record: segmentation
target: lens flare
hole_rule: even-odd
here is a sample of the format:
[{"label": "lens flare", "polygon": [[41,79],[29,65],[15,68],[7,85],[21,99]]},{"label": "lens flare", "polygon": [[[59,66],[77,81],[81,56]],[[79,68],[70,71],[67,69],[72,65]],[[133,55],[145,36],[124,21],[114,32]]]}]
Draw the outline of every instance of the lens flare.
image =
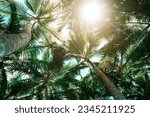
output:
[{"label": "lens flare", "polygon": [[86,21],[86,23],[90,23],[90,24],[98,22],[103,16],[104,14],[103,10],[97,3],[93,1],[94,2],[87,3],[81,6],[80,16],[83,21]]}]

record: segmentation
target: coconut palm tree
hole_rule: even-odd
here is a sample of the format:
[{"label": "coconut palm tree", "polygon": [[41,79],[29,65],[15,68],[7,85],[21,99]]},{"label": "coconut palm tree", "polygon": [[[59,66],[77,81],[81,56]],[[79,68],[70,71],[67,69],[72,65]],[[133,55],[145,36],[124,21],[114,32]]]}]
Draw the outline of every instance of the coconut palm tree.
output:
[{"label": "coconut palm tree", "polygon": [[[48,48],[52,46],[54,42],[49,42],[51,41],[47,39],[51,37],[49,36],[43,36],[44,35],[50,35],[47,33],[50,33],[56,37],[57,37],[57,34],[51,29],[46,28],[48,23],[54,21],[55,19],[52,13],[50,12],[55,12],[57,8],[57,5],[51,4],[46,4],[47,1],[39,1],[35,3],[36,2],[30,1],[25,1],[26,5],[26,7],[21,4],[17,3],[19,2],[12,1],[6,0],[8,1],[3,1],[2,4],[3,6],[8,5],[10,6],[8,10],[8,12],[6,12],[2,10],[3,15],[7,15],[10,16],[10,21],[8,25],[8,26],[2,21],[2,28],[4,27],[6,31],[0,35],[1,39],[0,47],[2,60],[2,65],[1,64],[3,71],[2,71],[3,75],[4,73],[6,74],[6,72],[4,72],[5,69],[9,70],[14,67],[13,65],[17,66],[16,60],[19,61],[21,56],[26,56],[25,58],[23,57],[22,59],[26,59],[27,61],[28,62],[23,61],[19,62],[21,64],[30,65],[32,73],[34,72],[36,77],[40,77],[38,76],[39,74],[41,78],[42,77],[40,72],[36,70],[34,64],[32,69],[31,65],[32,66],[31,64],[34,60],[32,59],[36,58],[36,60],[38,55],[37,51],[39,52],[41,48]],[[18,92],[19,87],[22,86],[22,83],[29,83],[34,84],[34,82],[28,82],[28,80],[18,81],[18,85],[15,86],[10,84],[11,89],[6,92],[7,94],[2,93],[1,99],[5,98],[6,99],[7,99]],[[13,25],[17,23],[18,20],[20,21],[24,20],[28,20],[25,26],[20,30],[19,29],[15,32],[13,32],[13,28],[16,29],[18,25]],[[10,57],[13,53],[20,53],[21,49],[22,49],[26,48],[27,50],[24,51],[30,51],[21,54],[23,55],[19,55],[15,57],[17,58]],[[37,40],[42,38],[44,44],[38,47],[34,47],[35,41],[33,40]],[[38,20],[38,25],[36,29],[37,30],[33,30],[33,26]],[[26,68],[21,69],[25,72],[24,74],[31,74],[26,72],[25,70],[29,70]],[[9,65],[8,66],[7,61],[10,61],[14,64]],[[16,67],[15,73],[18,71],[23,72],[17,68]],[[7,77],[6,76],[5,79],[6,85],[8,81]],[[3,86],[3,76],[2,74],[2,84]],[[31,13],[26,12],[27,9]],[[39,35],[43,35],[42,36],[39,39]],[[30,87],[33,89],[34,85]],[[33,55],[34,51],[35,52],[37,53]],[[27,58],[26,54],[29,54]],[[27,49],[27,44],[29,46]],[[3,63],[4,61],[5,63],[4,65]],[[28,67],[30,66],[26,66],[24,67]],[[17,21],[18,16],[19,18]],[[20,76],[17,77],[20,78]],[[7,87],[8,86],[4,87],[7,88]],[[29,43],[30,42],[31,46]],[[42,76],[45,77],[47,76]]]},{"label": "coconut palm tree", "polygon": [[[47,4],[45,3],[49,1],[40,1],[36,2],[36,3],[29,0],[30,1],[25,1],[27,5],[29,8],[24,7],[23,5],[19,7],[21,7],[23,8],[17,11],[17,5],[16,7],[17,2],[8,0],[7,1],[3,1],[6,5],[9,4],[10,6],[11,11],[10,12],[11,20],[10,24],[8,28],[17,28],[11,25],[14,25],[16,23],[15,18],[20,17],[20,21],[23,17],[24,18],[28,20],[26,24],[22,29],[23,30],[19,31],[16,35],[15,33],[11,34],[12,33],[8,34],[4,33],[0,35],[0,43],[1,41],[0,50],[0,57],[2,57],[10,54],[16,51],[21,48],[25,47],[29,42],[31,39],[31,33],[33,26],[37,21],[42,24],[43,20],[44,22],[46,19],[48,24],[49,20],[53,20],[52,16],[50,12],[53,8],[55,12],[55,9],[53,5],[51,8],[51,4],[46,6],[46,8],[43,6]],[[37,8],[34,9],[30,4],[30,3],[36,5],[38,4]],[[30,10],[30,12],[35,12],[31,14],[27,13],[26,10]],[[48,11],[49,13],[46,17],[44,16]],[[19,14],[23,12],[25,14]],[[6,3],[7,2],[9,3]],[[19,3],[18,4],[19,6]],[[25,15],[27,16],[24,16]]]},{"label": "coconut palm tree", "polygon": [[[99,41],[101,35],[98,35],[98,37],[97,37],[97,33],[101,32],[102,36],[108,39],[110,38],[110,42],[100,50],[101,54],[106,58],[110,57],[114,61],[112,62],[107,61],[110,66],[107,65],[107,69],[110,69],[111,67],[115,67],[115,71],[116,69],[119,74],[125,66],[129,63],[130,59],[134,56],[136,48],[145,40],[149,31],[149,23],[143,23],[143,26],[140,21],[134,22],[141,26],[139,27],[137,25],[137,32],[136,36],[132,34],[131,29],[129,26],[130,23],[132,23],[132,20],[126,18],[129,17],[129,18],[133,16],[134,16],[134,13],[129,14],[130,10],[132,10],[133,13],[135,9],[129,9],[119,7],[122,5],[115,6],[114,4],[115,7],[111,9],[117,10],[114,12],[117,12],[121,15],[117,16],[115,15],[110,18],[110,22],[106,22],[105,28],[103,28],[103,30],[101,28],[99,29],[103,31],[96,32],[93,34],[92,28],[87,26],[87,27],[81,24],[81,26],[76,15],[76,13],[72,13],[72,17],[71,15],[70,18],[73,22],[73,26],[71,27],[73,31],[72,35],[71,36],[69,50],[72,55],[84,60],[86,62],[91,65],[93,69],[102,81],[103,81],[107,88],[114,97],[114,98],[119,99],[124,99],[124,97],[118,90],[115,85],[110,79],[107,74],[104,67],[99,68],[101,67],[96,66],[93,62],[90,61],[91,54],[95,55],[93,51],[91,53],[91,50],[97,46],[97,43],[101,43]],[[64,4],[69,6],[68,10],[70,14],[70,11],[75,12],[74,8],[78,8],[78,2],[76,1],[71,1],[71,3]],[[147,10],[143,11],[140,11],[135,14],[135,17],[137,17],[137,21],[142,19],[137,16],[142,13],[144,15],[146,11]],[[124,3],[123,1],[123,5],[129,5],[131,1],[127,1]],[[122,15],[122,11],[123,12],[127,13],[127,15]],[[146,14],[146,18],[143,20],[147,19],[148,20],[149,18]],[[145,3],[143,3],[140,7],[142,8]],[[127,53],[129,48],[131,49],[129,53]],[[143,29],[139,31],[139,28],[142,27]],[[102,64],[99,65],[104,65],[104,62],[101,62]],[[74,6],[70,7],[73,3]],[[91,28],[90,30],[86,28]],[[126,24],[126,22],[129,23],[129,24]],[[105,59],[100,60],[104,61]]]}]

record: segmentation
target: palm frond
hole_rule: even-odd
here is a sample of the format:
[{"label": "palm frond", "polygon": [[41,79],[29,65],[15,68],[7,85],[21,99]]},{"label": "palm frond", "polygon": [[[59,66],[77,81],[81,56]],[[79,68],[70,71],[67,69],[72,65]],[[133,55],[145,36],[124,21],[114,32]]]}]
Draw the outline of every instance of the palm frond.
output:
[{"label": "palm frond", "polygon": [[37,9],[38,1],[29,0],[25,0],[25,3],[28,8],[33,12],[35,13],[36,10],[35,9],[36,7]]},{"label": "palm frond", "polygon": [[[148,34],[148,30],[150,26],[149,24],[148,27],[147,25],[138,37],[137,37],[136,41],[130,49],[130,51],[128,55],[127,56],[126,64],[132,57],[133,55],[134,57],[134,55],[136,51],[136,50],[139,46],[144,40],[144,38],[145,40]],[[131,50],[131,48],[132,48],[132,49]]]},{"label": "palm frond", "polygon": [[19,78],[12,79],[12,80],[9,84],[9,91],[6,97],[4,98],[9,99],[11,99],[13,96],[13,98],[17,98],[21,96],[22,95],[26,94],[28,91],[28,94],[32,93],[34,91],[34,87],[38,85],[38,83],[31,79],[24,80],[20,80],[22,79],[18,77]]},{"label": "palm frond", "polygon": [[18,15],[16,4],[12,1],[7,0],[9,1],[7,2],[9,2],[11,11],[9,23],[7,29],[9,33],[18,33],[20,28],[19,20]]}]

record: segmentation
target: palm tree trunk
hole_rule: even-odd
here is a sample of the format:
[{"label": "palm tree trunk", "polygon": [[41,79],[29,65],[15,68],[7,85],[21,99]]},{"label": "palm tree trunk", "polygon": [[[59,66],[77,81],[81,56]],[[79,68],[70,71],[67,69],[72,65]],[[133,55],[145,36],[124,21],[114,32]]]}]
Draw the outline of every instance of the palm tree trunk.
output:
[{"label": "palm tree trunk", "polygon": [[83,55],[73,54],[67,54],[73,56],[74,57],[78,57],[84,59],[84,61],[88,63],[90,65],[91,65],[92,68],[101,81],[103,82],[110,93],[114,98],[114,99],[121,100],[125,100],[126,98],[124,96],[119,90],[116,86],[106,74],[94,64],[87,58],[82,56]]},{"label": "palm tree trunk", "polygon": [[96,72],[97,76],[99,76],[100,80],[105,84],[107,89],[108,89],[110,93],[114,98],[115,99],[119,100],[123,100],[126,99],[124,96],[118,89],[115,85],[105,73],[96,66],[95,67],[95,63],[94,65],[89,59],[87,60],[86,58],[86,60],[92,67],[95,72]]},{"label": "palm tree trunk", "polygon": [[36,20],[32,20],[28,22],[25,26],[20,33],[16,34],[1,34],[0,37],[0,57],[3,57],[12,53],[13,52],[17,51],[17,50],[26,46],[29,42],[31,38],[31,32],[33,24],[37,21]]},{"label": "palm tree trunk", "polygon": [[[30,21],[29,21],[23,29],[19,34],[4,34],[0,35],[0,57],[3,57],[12,53],[16,51],[21,48],[25,47],[29,42],[31,38],[31,31],[34,24],[37,20],[38,19],[34,19]],[[39,3],[36,13],[38,15],[41,8],[43,4],[43,2],[47,1],[45,0],[40,0]]]}]

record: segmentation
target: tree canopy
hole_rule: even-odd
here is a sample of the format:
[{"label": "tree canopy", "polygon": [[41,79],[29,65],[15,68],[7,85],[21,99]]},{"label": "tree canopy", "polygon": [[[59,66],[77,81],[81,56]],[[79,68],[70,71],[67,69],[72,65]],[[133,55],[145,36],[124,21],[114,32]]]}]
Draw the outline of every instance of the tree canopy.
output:
[{"label": "tree canopy", "polygon": [[103,100],[120,99],[137,100],[150,99],[150,17],[150,0],[25,0],[21,1],[17,0],[0,0],[0,99],[9,100],[60,100],[92,100],[96,99]]}]

